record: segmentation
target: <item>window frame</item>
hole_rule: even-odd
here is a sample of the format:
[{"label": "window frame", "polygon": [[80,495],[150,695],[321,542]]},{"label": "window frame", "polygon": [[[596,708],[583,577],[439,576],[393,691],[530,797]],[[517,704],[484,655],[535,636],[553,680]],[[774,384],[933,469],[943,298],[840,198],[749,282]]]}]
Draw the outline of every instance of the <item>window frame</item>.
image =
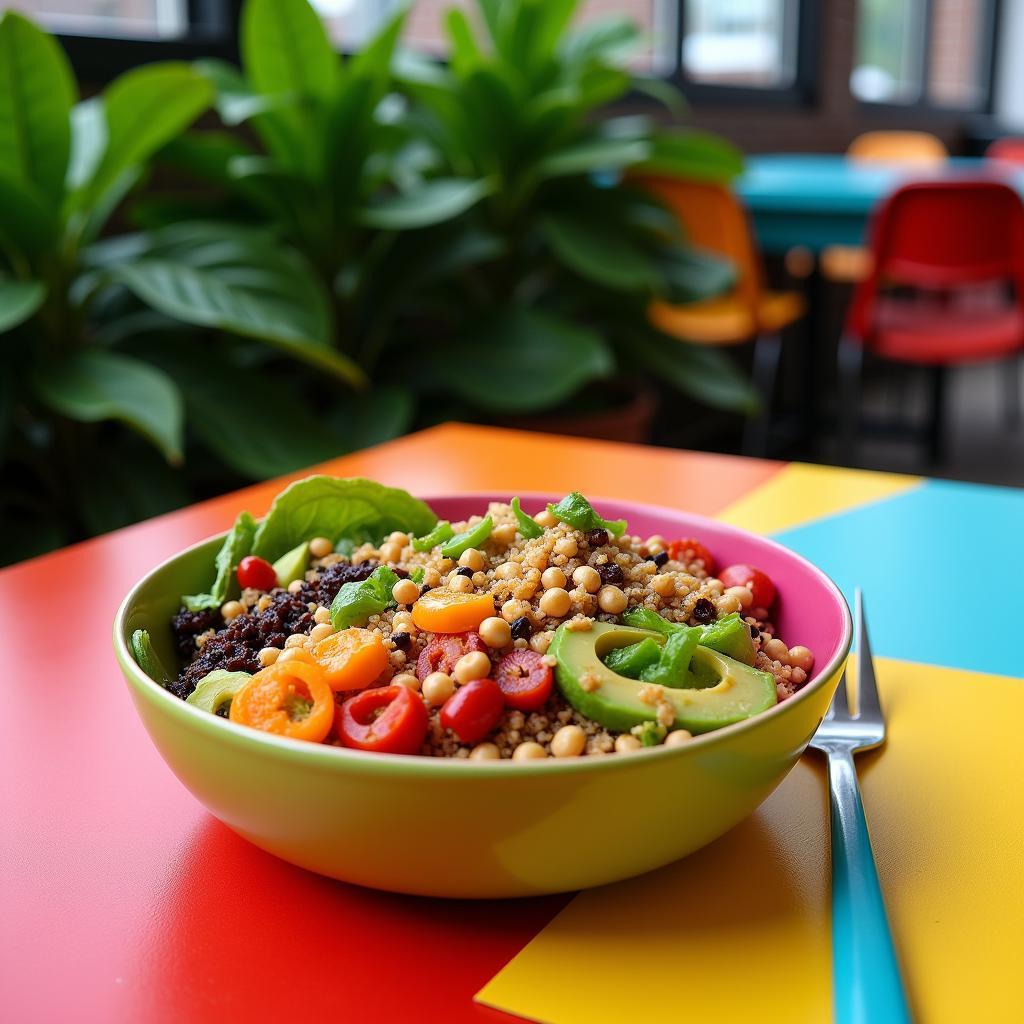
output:
[{"label": "window frame", "polygon": [[[997,40],[1003,5],[1001,0],[981,0],[985,8],[982,14],[977,56],[980,68],[984,71],[978,82],[980,97],[976,105],[960,106],[934,102],[930,96],[930,77],[933,57],[932,44],[934,29],[934,0],[923,0],[923,17],[924,31],[920,34],[916,56],[921,69],[921,88],[917,97],[909,102],[876,101],[864,100],[849,90],[859,108],[865,112],[880,112],[884,115],[898,116],[907,112],[939,118],[962,118],[981,115],[990,115],[994,112],[995,88],[997,79],[999,51]],[[856,46],[856,27],[853,41]],[[851,75],[854,64],[851,60]]]}]

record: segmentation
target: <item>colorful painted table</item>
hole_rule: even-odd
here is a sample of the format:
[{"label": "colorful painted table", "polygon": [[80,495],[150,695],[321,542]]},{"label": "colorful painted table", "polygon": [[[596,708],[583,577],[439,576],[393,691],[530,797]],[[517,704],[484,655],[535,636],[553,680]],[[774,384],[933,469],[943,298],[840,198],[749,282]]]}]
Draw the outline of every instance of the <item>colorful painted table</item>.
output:
[{"label": "colorful painted table", "polygon": [[752,214],[759,243],[765,252],[783,252],[795,246],[803,246],[815,251],[832,244],[855,245],[862,243],[870,214],[877,204],[904,181],[932,176],[957,176],[996,175],[1024,192],[1024,173],[978,158],[953,158],[936,170],[852,162],[837,154],[767,154],[748,158],[746,170],[736,184],[737,191]]},{"label": "colorful painted table", "polygon": [[[628,915],[646,890],[665,896],[662,873],[580,898],[561,897],[504,903],[456,903],[391,896],[334,883],[292,868],[247,844],[207,814],[171,776],[137,721],[110,649],[110,624],[120,598],[143,571],[188,544],[228,526],[240,506],[262,514],[282,480],[251,487],[0,572],[0,621],[5,623],[4,711],[0,718],[0,848],[5,880],[0,926],[0,1019],[15,1021],[273,1021],[327,1017],[354,1022],[494,1022],[513,1019],[472,999],[525,946],[527,951],[484,994],[491,1003],[562,1023],[594,1010],[576,998],[566,1012],[539,1005],[572,979],[562,966],[594,919],[617,921],[620,935],[641,934],[645,920]],[[365,475],[421,493],[463,490],[566,490],[670,505],[760,528],[819,562],[848,592],[858,582],[868,593],[875,646],[888,674],[912,661],[951,666],[935,676],[936,691],[964,686],[956,668],[1019,678],[1021,663],[1012,610],[1024,560],[1017,533],[1024,518],[1024,492],[449,425],[334,461],[322,468],[343,475]],[[677,879],[696,876],[748,848],[778,882],[780,871],[807,871],[792,900],[818,900],[814,913],[789,926],[777,887],[765,889],[754,871],[737,891],[750,897],[729,920],[718,914],[702,943],[739,926],[774,927],[779,942],[806,941],[816,951],[788,983],[807,1015],[758,1013],[758,1020],[819,1021],[828,993],[827,950],[818,942],[828,853],[820,842],[804,841],[801,865],[777,865],[773,828],[810,836],[824,819],[824,792],[815,769],[802,766],[787,781],[789,819],[768,807],[719,843],[678,866]],[[997,995],[1011,983],[1023,910],[1018,884],[1000,904],[1013,925],[991,924],[991,937],[963,929],[963,946],[949,951],[950,975]],[[924,753],[895,745],[877,759],[876,781],[886,765],[924,764]],[[1018,820],[989,853],[1018,863],[1022,844]],[[949,923],[958,902],[928,895],[928,914]],[[984,880],[962,892],[960,903],[976,905],[987,898]],[[868,788],[868,815],[897,814]],[[618,1020],[648,1018],[639,1009],[631,1015],[608,996]],[[764,958],[765,970],[785,971],[782,955]],[[1010,811],[1013,798],[993,789],[991,800]],[[882,843],[883,881],[894,849]],[[658,941],[686,931],[683,919]],[[971,868],[958,861],[951,867],[970,879]]]}]

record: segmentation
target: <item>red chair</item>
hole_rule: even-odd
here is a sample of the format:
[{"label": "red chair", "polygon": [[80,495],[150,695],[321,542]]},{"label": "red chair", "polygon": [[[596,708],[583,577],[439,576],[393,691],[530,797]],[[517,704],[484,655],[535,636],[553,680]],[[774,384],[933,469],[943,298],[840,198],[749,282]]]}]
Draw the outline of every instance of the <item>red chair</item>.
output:
[{"label": "red chair", "polygon": [[[1024,349],[1024,205],[1017,193],[1004,184],[985,180],[945,180],[908,184],[891,195],[876,214],[870,231],[871,271],[854,292],[839,353],[842,440],[847,458],[853,461],[860,411],[860,381],[865,351],[881,359],[933,368],[933,403],[930,435],[933,460],[941,453],[942,406],[947,367],[959,364],[998,359],[1014,360]],[[1015,425],[1020,416],[1019,374],[1013,361],[1006,380],[1008,408]]]},{"label": "red chair", "polygon": [[988,147],[985,154],[987,159],[996,160],[1017,165],[1024,164],[1024,138],[1012,137],[1005,137],[994,140]]}]

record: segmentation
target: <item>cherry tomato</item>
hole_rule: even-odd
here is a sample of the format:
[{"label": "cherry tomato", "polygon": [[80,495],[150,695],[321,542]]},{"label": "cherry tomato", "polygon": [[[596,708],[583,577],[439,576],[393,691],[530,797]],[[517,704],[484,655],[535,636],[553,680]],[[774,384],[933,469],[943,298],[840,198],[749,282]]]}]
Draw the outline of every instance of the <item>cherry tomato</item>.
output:
[{"label": "cherry tomato", "polygon": [[250,555],[243,558],[240,562],[237,569],[237,576],[239,584],[242,588],[253,588],[264,591],[270,591],[277,583],[277,576],[272,564],[257,556]]},{"label": "cherry tomato", "polygon": [[417,659],[416,674],[421,681],[431,673],[440,671],[450,675],[459,659],[465,654],[477,651],[487,652],[488,649],[477,632],[466,632],[464,633],[435,635],[428,643]]},{"label": "cherry tomato", "polygon": [[403,686],[393,685],[366,690],[345,701],[335,712],[335,731],[343,746],[374,752],[402,754],[417,754],[422,747],[428,726],[428,712],[419,694]]},{"label": "cherry tomato", "polygon": [[715,570],[715,562],[707,548],[702,542],[692,538],[684,538],[670,543],[667,550],[670,559],[677,561],[683,564],[688,564],[697,559],[703,560],[705,571],[712,576]]},{"label": "cherry tomato", "polygon": [[462,686],[446,701],[441,710],[440,719],[442,726],[453,731],[462,743],[471,744],[479,742],[495,727],[504,710],[505,700],[497,684],[491,678],[479,678]]},{"label": "cherry tomato", "polygon": [[552,669],[544,663],[541,655],[530,649],[513,650],[501,658],[495,676],[496,682],[504,697],[506,705],[517,710],[530,712],[540,710],[546,702],[552,690]]},{"label": "cherry tomato", "polygon": [[746,586],[751,590],[753,601],[753,606],[768,609],[776,601],[776,589],[770,578],[762,571],[746,564],[735,564],[724,569],[717,575],[726,588],[737,586]]}]

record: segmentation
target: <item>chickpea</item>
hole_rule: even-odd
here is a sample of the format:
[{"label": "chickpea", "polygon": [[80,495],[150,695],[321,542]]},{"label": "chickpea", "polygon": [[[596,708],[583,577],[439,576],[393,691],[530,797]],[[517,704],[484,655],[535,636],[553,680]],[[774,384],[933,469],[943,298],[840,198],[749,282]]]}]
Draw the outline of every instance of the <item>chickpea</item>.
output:
[{"label": "chickpea", "polygon": [[319,624],[328,623],[331,621],[330,616],[330,612],[328,608],[323,606],[318,606],[314,613],[314,621]]},{"label": "chickpea", "polygon": [[502,524],[493,528],[490,539],[497,545],[503,547],[508,547],[514,542],[516,534],[516,527],[511,524]]},{"label": "chickpea", "polygon": [[469,548],[460,555],[458,561],[459,566],[469,568],[475,572],[480,571],[485,567],[485,560],[480,551],[474,548]]},{"label": "chickpea", "polygon": [[543,656],[547,651],[553,637],[553,631],[542,631],[533,635],[529,641],[529,648]]},{"label": "chickpea", "polygon": [[668,598],[675,596],[675,580],[671,575],[665,574],[659,574],[652,578],[651,585],[655,592],[660,596]]},{"label": "chickpea", "polygon": [[275,663],[282,652],[277,648],[271,647],[267,647],[260,650],[258,654],[259,661],[262,667],[267,667]]},{"label": "chickpea", "polygon": [[651,535],[646,541],[644,545],[652,555],[660,552],[666,549],[666,541],[664,537],[660,535]]},{"label": "chickpea", "polygon": [[518,568],[514,562],[504,562],[497,567],[494,571],[495,577],[499,579],[509,579],[518,574]]},{"label": "chickpea", "polygon": [[469,754],[469,759],[474,760],[496,760],[500,759],[500,754],[499,749],[496,744],[489,742],[484,742],[473,747]]},{"label": "chickpea", "polygon": [[290,582],[287,588],[288,592],[294,595],[299,593],[303,588],[305,580],[297,579]]},{"label": "chickpea", "polygon": [[528,741],[519,744],[513,752],[512,760],[517,761],[522,761],[546,758],[547,754],[543,747],[538,743],[532,741]]},{"label": "chickpea", "polygon": [[556,525],[558,521],[554,515],[546,508],[536,514],[533,518],[542,528],[550,528]]},{"label": "chickpea", "polygon": [[485,644],[494,649],[501,649],[511,644],[511,628],[509,623],[500,617],[494,616],[482,620],[478,632]]},{"label": "chickpea", "polygon": [[536,579],[525,579],[513,589],[512,593],[514,598],[521,600],[528,601],[536,594],[540,581]]},{"label": "chickpea", "polygon": [[642,743],[638,738],[629,734],[622,734],[616,738],[614,746],[615,752],[620,753],[629,753],[637,750],[642,749]]},{"label": "chickpea", "polygon": [[556,541],[553,549],[556,554],[563,555],[570,559],[578,553],[578,545],[576,540],[571,537],[565,537]]},{"label": "chickpea", "polygon": [[679,746],[684,745],[693,739],[692,733],[684,729],[677,729],[668,733],[664,741],[664,746]]},{"label": "chickpea", "polygon": [[334,549],[334,544],[330,539],[321,536],[313,538],[309,543],[309,552],[312,557],[318,559],[323,558],[332,553]]},{"label": "chickpea", "polygon": [[428,568],[425,572],[423,583],[426,587],[435,588],[439,586],[441,582],[441,576],[435,568]]},{"label": "chickpea", "polygon": [[807,676],[806,672],[802,669],[798,667],[793,667],[791,671],[791,678],[792,682],[798,685],[801,685],[806,682]]},{"label": "chickpea", "polygon": [[749,588],[744,586],[736,586],[725,589],[724,596],[734,596],[738,601],[742,609],[746,609],[750,607],[753,599],[752,594]]},{"label": "chickpea", "polygon": [[245,609],[241,602],[236,600],[232,600],[223,604],[220,609],[221,615],[227,623],[244,614]]},{"label": "chickpea", "polygon": [[772,638],[765,644],[763,649],[766,655],[774,661],[778,661],[786,665],[789,660],[789,650],[783,642],[776,638]]},{"label": "chickpea", "polygon": [[523,601],[511,599],[503,603],[501,610],[501,615],[506,621],[510,623],[521,617],[526,613],[527,607]]},{"label": "chickpea", "polygon": [[414,691],[419,691],[421,687],[421,683],[417,676],[411,673],[401,673],[394,676],[391,681],[391,685],[398,685]]},{"label": "chickpea", "polygon": [[285,645],[286,649],[304,646],[309,638],[304,634],[293,634],[286,638]]},{"label": "chickpea", "polygon": [[454,676],[458,683],[463,684],[486,677],[491,672],[491,663],[488,655],[480,651],[473,651],[462,656],[456,663],[454,670]]},{"label": "chickpea", "polygon": [[486,573],[482,571],[477,571],[470,578],[474,586],[478,588],[484,588],[488,586],[489,581]]},{"label": "chickpea", "polygon": [[814,662],[814,655],[809,649],[801,645],[797,645],[790,649],[788,653],[789,657],[789,664],[802,670],[806,673],[812,669]]},{"label": "chickpea", "polygon": [[545,591],[539,602],[539,609],[545,615],[556,618],[566,615],[570,609],[572,604],[571,598],[567,591],[561,587],[556,587]]},{"label": "chickpea", "polygon": [[256,611],[261,613],[262,612],[269,608],[272,602],[269,595],[264,594],[259,599],[256,605]]},{"label": "chickpea", "polygon": [[586,736],[583,730],[577,725],[565,725],[558,729],[551,741],[551,751],[554,757],[576,757],[582,753],[586,744]]},{"label": "chickpea", "polygon": [[416,628],[410,612],[400,612],[394,615],[392,622],[392,633],[407,633],[411,635],[415,634]]},{"label": "chickpea", "polygon": [[564,588],[567,582],[565,574],[562,569],[555,567],[550,567],[544,571],[541,577],[541,583],[545,590],[557,588]]},{"label": "chickpea", "polygon": [[450,591],[467,593],[473,590],[473,584],[471,579],[467,577],[453,573],[448,579],[446,586]]},{"label": "chickpea", "polygon": [[739,611],[741,607],[739,599],[734,594],[726,593],[716,600],[716,607],[719,613],[724,615]]},{"label": "chickpea", "polygon": [[390,534],[387,539],[388,543],[396,544],[401,548],[403,548],[410,543],[410,538],[409,534],[399,531],[395,531]]},{"label": "chickpea", "polygon": [[282,651],[277,659],[277,663],[284,663],[293,660],[309,660],[310,656],[303,647],[295,646],[288,647],[286,641],[286,649]]},{"label": "chickpea", "polygon": [[440,706],[451,696],[455,688],[453,679],[445,673],[439,672],[429,673],[422,682],[422,693],[427,702],[434,706]]},{"label": "chickpea", "polygon": [[315,625],[309,634],[309,640],[313,643],[317,643],[332,635],[335,631],[333,626],[329,622]]},{"label": "chickpea", "polygon": [[391,542],[386,542],[380,547],[379,552],[381,561],[388,563],[392,563],[396,562],[401,558],[402,550],[402,546]]},{"label": "chickpea", "polygon": [[392,587],[392,595],[395,601],[399,604],[410,605],[416,601],[420,594],[420,587],[412,580],[407,578],[401,579]]},{"label": "chickpea", "polygon": [[597,570],[587,564],[579,567],[572,573],[572,581],[578,586],[582,587],[589,593],[596,593],[600,590],[601,584],[601,580],[600,575]]},{"label": "chickpea", "polygon": [[627,605],[627,599],[625,594],[619,587],[612,585],[607,585],[602,587],[598,593],[598,604],[602,611],[611,614],[618,614],[625,610]]}]

